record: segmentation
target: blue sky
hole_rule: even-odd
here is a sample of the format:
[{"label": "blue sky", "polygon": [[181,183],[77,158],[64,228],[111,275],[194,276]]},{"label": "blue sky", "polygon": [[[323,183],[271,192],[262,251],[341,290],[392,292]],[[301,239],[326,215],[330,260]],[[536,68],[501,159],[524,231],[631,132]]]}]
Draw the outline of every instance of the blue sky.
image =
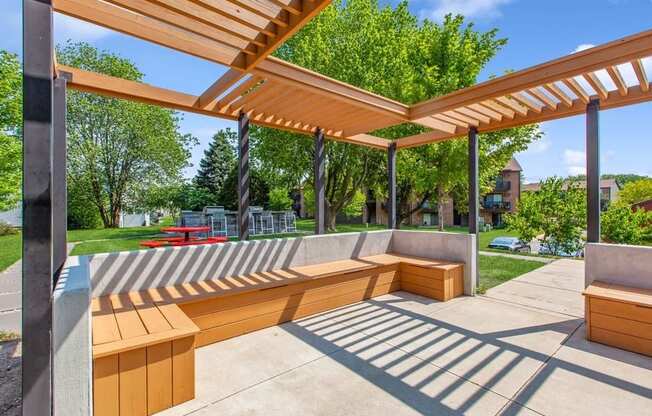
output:
[{"label": "blue sky", "polygon": [[[508,43],[482,72],[479,82],[509,70],[518,70],[566,55],[580,48],[603,43],[652,28],[652,0],[418,0],[410,2],[410,8],[417,16],[440,20],[447,12],[461,12],[480,30],[499,28],[499,36],[508,38]],[[99,48],[115,52],[134,61],[145,76],[145,82],[198,95],[225,71],[223,67],[101,28],[63,16],[55,16],[56,42],[62,42],[67,39],[87,41]],[[601,112],[602,158],[602,172],[607,173],[634,173],[652,175],[652,132],[648,125],[652,114],[652,103]],[[584,168],[584,117],[580,116],[543,123],[541,127],[546,136],[517,157],[523,167],[526,181],[535,181],[548,176],[582,172]],[[200,139],[200,145],[193,149],[192,163],[196,166],[186,170],[186,176],[192,176],[212,134],[220,128],[235,127],[235,123],[210,117],[183,113],[182,132],[191,133]],[[21,54],[21,0],[3,0],[3,12],[0,16],[0,24],[3,34],[0,38],[0,48]],[[652,76],[652,61],[646,60],[647,73]],[[395,4],[396,0],[380,0],[384,4]]]}]

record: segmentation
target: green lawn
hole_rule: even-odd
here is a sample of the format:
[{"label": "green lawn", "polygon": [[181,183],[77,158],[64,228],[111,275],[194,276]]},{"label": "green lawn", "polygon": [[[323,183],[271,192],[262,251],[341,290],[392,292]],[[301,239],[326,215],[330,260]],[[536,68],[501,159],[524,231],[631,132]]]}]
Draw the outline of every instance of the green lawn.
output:
[{"label": "green lawn", "polygon": [[14,235],[0,236],[0,271],[2,271],[20,259],[21,256],[22,244],[21,234]]},{"label": "green lawn", "polygon": [[513,278],[536,269],[545,265],[545,263],[537,261],[522,260],[505,257],[495,256],[486,256],[480,255],[479,267],[480,277],[479,293],[484,293],[488,289],[512,279]]}]

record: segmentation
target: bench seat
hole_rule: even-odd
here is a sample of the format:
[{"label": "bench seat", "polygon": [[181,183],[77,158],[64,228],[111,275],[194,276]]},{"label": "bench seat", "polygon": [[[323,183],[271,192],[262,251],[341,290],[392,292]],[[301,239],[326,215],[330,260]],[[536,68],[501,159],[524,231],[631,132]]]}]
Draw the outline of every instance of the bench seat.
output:
[{"label": "bench seat", "polygon": [[176,304],[157,304],[139,301],[125,294],[92,299],[92,316],[94,415],[149,415],[194,398],[194,358],[195,336],[200,330]]},{"label": "bench seat", "polygon": [[646,355],[652,356],[652,290],[636,288],[597,281],[593,282],[584,292],[585,300],[585,314],[587,333],[587,338],[592,341],[597,342]]},{"label": "bench seat", "polygon": [[463,264],[389,253],[379,255],[228,277],[102,297],[93,299],[94,407],[97,415],[146,415],[194,398],[194,348],[206,345],[260,329],[400,290],[405,290],[443,301],[463,294]]}]

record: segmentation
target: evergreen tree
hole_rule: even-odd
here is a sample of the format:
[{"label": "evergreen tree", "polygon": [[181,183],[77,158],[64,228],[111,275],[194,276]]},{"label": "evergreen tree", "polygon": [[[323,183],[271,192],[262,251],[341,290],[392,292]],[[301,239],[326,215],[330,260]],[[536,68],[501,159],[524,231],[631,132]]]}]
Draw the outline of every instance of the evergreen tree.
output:
[{"label": "evergreen tree", "polygon": [[237,165],[235,145],[237,138],[237,133],[229,128],[218,131],[213,137],[208,149],[204,151],[204,156],[200,162],[200,166],[195,178],[195,183],[197,187],[205,190],[210,194],[216,197],[221,194],[225,183],[229,175]]}]

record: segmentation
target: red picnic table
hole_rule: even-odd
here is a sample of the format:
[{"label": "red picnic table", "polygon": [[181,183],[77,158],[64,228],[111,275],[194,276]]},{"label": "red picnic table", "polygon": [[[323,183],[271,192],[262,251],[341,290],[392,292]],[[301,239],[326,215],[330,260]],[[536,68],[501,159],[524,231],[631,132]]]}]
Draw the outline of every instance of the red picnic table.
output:
[{"label": "red picnic table", "polygon": [[210,227],[206,226],[176,226],[174,227],[165,227],[161,229],[162,232],[169,233],[183,233],[185,237],[169,237],[151,241],[143,241],[139,244],[144,247],[155,248],[169,245],[174,246],[198,245],[219,243],[228,241],[228,237],[209,237],[204,239],[196,237],[191,237],[191,233],[207,233],[210,231]]}]

